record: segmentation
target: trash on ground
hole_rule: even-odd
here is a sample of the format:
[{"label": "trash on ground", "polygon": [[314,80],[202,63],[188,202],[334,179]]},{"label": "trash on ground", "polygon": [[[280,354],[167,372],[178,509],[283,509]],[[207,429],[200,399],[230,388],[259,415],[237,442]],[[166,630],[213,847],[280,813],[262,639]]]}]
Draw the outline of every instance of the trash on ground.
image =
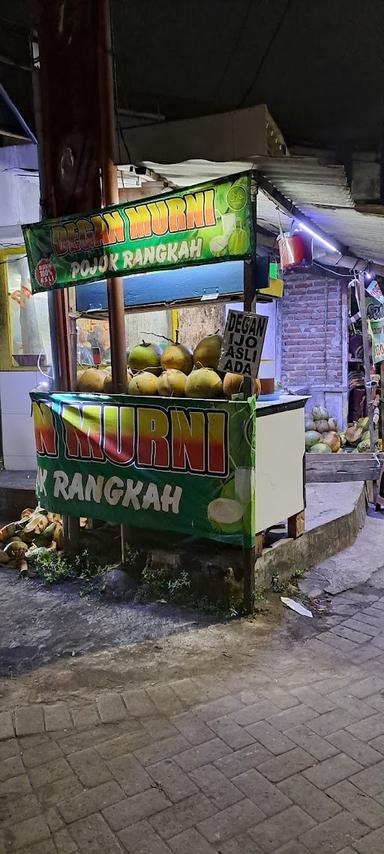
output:
[{"label": "trash on ground", "polygon": [[311,611],[304,607],[301,603],[294,600],[290,598],[281,596],[280,598],[282,603],[287,607],[293,610],[299,614],[308,617],[313,618],[313,615]]}]

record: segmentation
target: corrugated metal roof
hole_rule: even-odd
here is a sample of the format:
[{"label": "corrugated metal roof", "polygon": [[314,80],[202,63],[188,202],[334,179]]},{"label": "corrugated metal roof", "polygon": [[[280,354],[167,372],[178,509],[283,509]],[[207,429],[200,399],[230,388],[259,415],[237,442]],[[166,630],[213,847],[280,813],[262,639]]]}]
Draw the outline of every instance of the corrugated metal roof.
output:
[{"label": "corrugated metal roof", "polygon": [[[145,163],[147,167],[166,178],[174,186],[186,186],[255,168],[281,193],[327,234],[346,246],[352,254],[363,259],[384,265],[384,216],[363,213],[356,210],[343,166],[330,164],[311,157],[287,157],[280,158],[255,157],[246,161],[234,161],[223,163],[195,160],[177,164],[167,164]],[[279,210],[277,205],[261,190],[258,196],[258,223],[265,228],[277,232],[290,226],[291,218]]]}]

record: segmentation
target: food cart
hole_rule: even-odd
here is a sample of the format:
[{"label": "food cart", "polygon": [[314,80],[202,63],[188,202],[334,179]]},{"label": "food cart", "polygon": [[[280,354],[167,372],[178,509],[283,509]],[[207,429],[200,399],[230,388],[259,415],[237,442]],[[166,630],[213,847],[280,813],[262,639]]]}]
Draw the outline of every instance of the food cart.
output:
[{"label": "food cart", "polygon": [[[256,401],[251,372],[233,394],[223,395],[223,374],[217,374],[219,351],[212,362],[212,341],[191,360],[183,396],[143,393],[142,378],[150,365],[140,364],[127,396],[100,392],[32,394],[38,467],[36,492],[42,505],[53,512],[113,521],[137,530],[169,532],[188,539],[213,541],[243,549],[245,598],[251,605],[255,558],[261,551],[263,530],[288,519],[288,532],[295,537],[304,531],[304,398],[288,396]],[[25,227],[24,232],[34,294],[50,289],[80,285],[78,307],[83,310],[88,298],[95,302],[86,311],[106,310],[101,285],[89,285],[111,276],[125,275],[125,304],[132,309],[200,303],[202,299],[238,299],[242,291],[245,311],[252,311],[257,289],[254,190],[252,174],[244,173],[157,197]],[[148,387],[156,388],[158,363],[150,367]],[[221,277],[220,269],[230,271]]]}]

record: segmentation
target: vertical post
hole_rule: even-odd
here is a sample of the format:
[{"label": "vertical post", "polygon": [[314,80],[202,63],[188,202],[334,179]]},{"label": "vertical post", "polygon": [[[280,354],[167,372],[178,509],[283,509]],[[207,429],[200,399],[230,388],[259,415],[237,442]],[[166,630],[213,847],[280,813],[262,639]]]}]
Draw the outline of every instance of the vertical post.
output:
[{"label": "vertical post", "polygon": [[[250,613],[254,611],[255,591],[255,566],[256,556],[260,556],[260,547],[262,551],[262,539],[258,537],[256,546],[256,542],[250,547],[244,548],[243,555],[243,568],[244,572],[243,591],[244,604],[246,611]],[[252,221],[254,233],[254,239],[253,256],[250,264],[244,263],[244,311],[251,311],[253,306],[253,302],[255,295],[256,271],[256,236],[257,214],[257,185],[252,178]],[[247,376],[244,380],[244,395],[246,399],[252,395],[252,379]]]},{"label": "vertical post", "polygon": [[[92,0],[82,0],[81,4],[70,0],[35,0],[36,20],[39,42],[41,88],[38,104],[41,127],[40,143],[43,136],[44,148],[41,163],[40,177],[43,183],[44,215],[54,217],[99,207],[101,203],[99,145],[101,120],[97,87],[96,51],[97,29]],[[71,334],[68,295],[65,290],[55,290],[50,296],[50,316],[52,333],[55,390],[71,391],[75,377],[74,353],[71,349]],[[66,547],[75,550],[78,544],[79,519],[65,518]]]},{"label": "vertical post", "polygon": [[384,360],[380,364],[380,426],[381,438],[384,445]]},{"label": "vertical post", "polygon": [[[114,157],[116,135],[115,130],[115,117],[111,28],[110,7],[110,0],[98,0],[99,16],[98,69],[101,113],[103,117],[101,125],[101,169],[103,196],[104,205],[116,204],[119,200],[117,174]],[[118,277],[108,279],[107,285],[108,291],[109,320],[110,332],[112,380],[114,393],[124,393],[127,389],[127,370],[123,280]]]},{"label": "vertical post", "polygon": [[364,362],[364,376],[367,405],[367,412],[369,420],[370,446],[371,452],[375,452],[375,430],[373,418],[373,410],[371,398],[371,368],[367,318],[365,285],[364,278],[364,273],[359,274],[359,305],[361,317],[363,342]]}]

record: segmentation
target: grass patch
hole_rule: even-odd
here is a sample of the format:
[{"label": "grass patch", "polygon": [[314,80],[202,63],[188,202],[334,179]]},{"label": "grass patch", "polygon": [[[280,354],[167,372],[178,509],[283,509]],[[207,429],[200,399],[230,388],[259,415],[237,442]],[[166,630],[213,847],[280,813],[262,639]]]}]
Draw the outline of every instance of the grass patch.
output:
[{"label": "grass patch", "polygon": [[71,556],[55,551],[48,553],[37,555],[36,559],[33,565],[34,573],[47,584],[61,583],[68,580],[76,580],[74,579],[89,580],[94,578],[104,569],[96,558],[85,548],[79,554]]}]

